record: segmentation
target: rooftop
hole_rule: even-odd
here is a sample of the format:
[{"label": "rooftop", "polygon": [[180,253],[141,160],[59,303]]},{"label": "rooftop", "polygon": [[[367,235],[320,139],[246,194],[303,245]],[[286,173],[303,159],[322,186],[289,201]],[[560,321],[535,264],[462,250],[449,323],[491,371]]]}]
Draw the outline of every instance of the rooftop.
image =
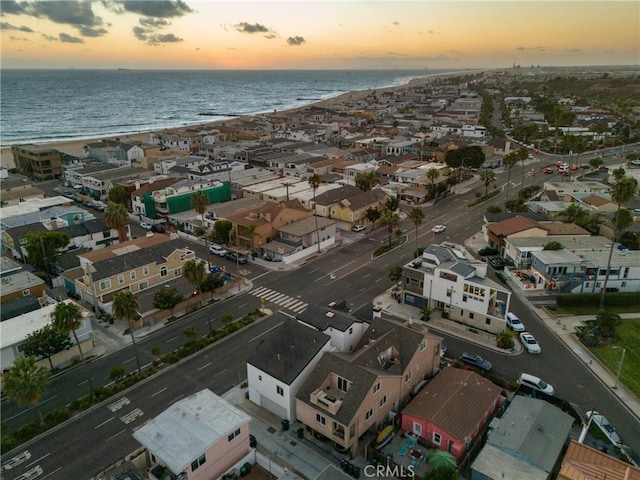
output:
[{"label": "rooftop", "polygon": [[35,286],[44,284],[43,280],[32,273],[26,271],[22,271],[9,275],[3,276],[1,279],[1,286],[2,296],[8,295],[17,292],[28,289]]}]

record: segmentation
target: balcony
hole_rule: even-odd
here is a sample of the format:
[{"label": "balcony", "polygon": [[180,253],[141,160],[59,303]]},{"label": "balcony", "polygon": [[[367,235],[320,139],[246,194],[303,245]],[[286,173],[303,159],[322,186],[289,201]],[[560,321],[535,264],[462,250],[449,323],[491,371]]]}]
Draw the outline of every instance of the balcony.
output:
[{"label": "balcony", "polygon": [[311,403],[319,406],[333,414],[337,413],[343,402],[343,399],[330,394],[321,388],[314,391],[311,395]]}]

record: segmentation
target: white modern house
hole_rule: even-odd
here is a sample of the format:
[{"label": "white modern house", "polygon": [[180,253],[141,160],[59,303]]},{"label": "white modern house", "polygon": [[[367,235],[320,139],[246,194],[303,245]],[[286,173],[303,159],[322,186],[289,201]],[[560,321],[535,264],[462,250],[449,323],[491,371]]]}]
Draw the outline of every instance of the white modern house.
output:
[{"label": "white modern house", "polygon": [[249,396],[249,400],[282,418],[291,421],[296,420],[296,396],[301,386],[321,359],[323,354],[331,349],[330,336],[302,325],[294,320],[288,319],[265,340],[250,357],[247,362],[247,376]]},{"label": "white modern house", "polygon": [[463,248],[452,244],[432,245],[426,246],[423,255],[403,266],[403,289],[402,302],[419,308],[426,307],[442,309],[451,320],[459,321],[469,326],[496,334],[502,332],[506,326],[505,320],[509,307],[511,292],[487,277],[487,265],[468,258]]},{"label": "white modern house", "polygon": [[330,336],[330,342],[332,350],[340,352],[349,352],[353,351],[366,331],[369,327],[369,323],[363,321],[334,309],[315,305],[309,305],[303,312],[296,314],[296,318],[299,323],[310,328]]}]

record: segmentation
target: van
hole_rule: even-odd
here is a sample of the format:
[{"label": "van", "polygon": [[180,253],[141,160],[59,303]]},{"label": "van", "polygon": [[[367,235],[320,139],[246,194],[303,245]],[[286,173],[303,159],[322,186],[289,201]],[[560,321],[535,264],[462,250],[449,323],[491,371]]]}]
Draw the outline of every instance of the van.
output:
[{"label": "van", "polygon": [[513,312],[508,312],[506,317],[506,321],[507,327],[516,332],[521,332],[525,331],[525,326],[517,316]]},{"label": "van", "polygon": [[228,252],[225,248],[218,244],[214,243],[210,245],[209,250],[211,253],[222,257],[226,256]]},{"label": "van", "polygon": [[554,387],[540,379],[540,378],[530,374],[522,373],[518,379],[517,378],[517,383],[552,396],[555,394]]}]

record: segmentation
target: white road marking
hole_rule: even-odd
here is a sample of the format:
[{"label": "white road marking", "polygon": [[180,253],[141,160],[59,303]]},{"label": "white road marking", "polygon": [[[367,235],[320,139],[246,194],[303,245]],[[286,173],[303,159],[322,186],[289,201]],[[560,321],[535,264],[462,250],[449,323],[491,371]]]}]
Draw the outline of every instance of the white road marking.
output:
[{"label": "white road marking", "polygon": [[248,343],[252,342],[257,339],[273,330],[283,324],[285,322],[280,322],[280,323],[260,334],[248,340]]},{"label": "white road marking", "polygon": [[94,427],[94,430],[99,428],[113,420],[116,417],[110,417],[109,419]]},{"label": "white road marking", "polygon": [[205,364],[202,366],[198,368],[197,367],[197,371],[203,370],[204,369],[208,367],[213,363],[211,362],[207,362],[209,363]]},{"label": "white road marking", "polygon": [[164,387],[164,388],[151,395],[151,397],[154,397],[167,390],[168,387]]},{"label": "white road marking", "polygon": [[126,431],[124,428],[123,430],[122,430],[114,435],[108,438],[106,441],[107,442],[113,439]]}]

